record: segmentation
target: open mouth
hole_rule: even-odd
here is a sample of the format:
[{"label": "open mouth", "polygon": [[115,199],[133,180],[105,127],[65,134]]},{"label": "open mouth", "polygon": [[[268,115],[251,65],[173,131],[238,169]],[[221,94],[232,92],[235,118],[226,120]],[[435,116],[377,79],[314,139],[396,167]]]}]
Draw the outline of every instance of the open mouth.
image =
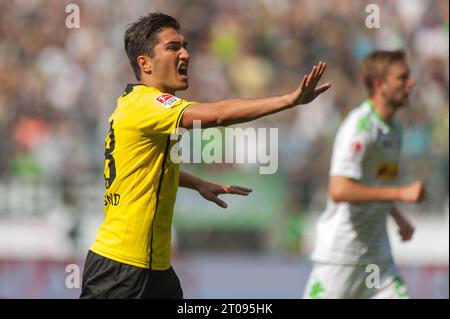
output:
[{"label": "open mouth", "polygon": [[185,64],[183,64],[178,67],[178,73],[182,78],[186,78],[187,79],[188,75],[187,77],[188,71],[188,66]]}]

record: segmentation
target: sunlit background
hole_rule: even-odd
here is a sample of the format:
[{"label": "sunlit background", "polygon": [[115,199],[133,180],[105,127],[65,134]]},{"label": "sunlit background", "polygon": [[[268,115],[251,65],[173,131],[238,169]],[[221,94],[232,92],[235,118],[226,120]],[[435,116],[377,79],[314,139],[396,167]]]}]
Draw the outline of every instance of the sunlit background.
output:
[{"label": "sunlit background", "polygon": [[[449,57],[448,0],[329,1],[249,0],[174,1],[104,0],[87,1],[27,0],[16,1],[0,0],[0,298],[77,298],[80,290],[67,285],[66,265],[75,264],[82,269],[86,253],[103,218],[103,190],[104,139],[108,129],[107,119],[128,82],[136,82],[123,48],[123,35],[127,25],[147,13],[158,9],[179,19],[191,55],[189,90],[178,95],[188,100],[206,102],[232,97],[258,97],[287,93],[295,88],[304,73],[316,62],[323,60],[329,64],[324,80],[332,83],[332,89],[312,104],[247,124],[241,127],[278,128],[278,172],[272,175],[261,175],[257,164],[183,164],[181,168],[208,180],[254,188],[250,197],[223,196],[230,208],[223,210],[190,190],[179,189],[174,216],[173,264],[181,280],[186,298],[301,298],[311,265],[309,255],[314,243],[315,221],[325,207],[327,178],[333,140],[339,124],[350,110],[361,103],[366,95],[358,70],[361,59],[375,49],[405,49],[417,84],[409,107],[398,114],[404,126],[402,181],[424,180],[429,197],[422,205],[401,205],[416,227],[415,238],[403,245],[392,222],[388,224],[395,258],[413,298],[449,298],[449,222],[449,148]],[[72,2],[80,7],[80,29],[67,29],[65,8]],[[371,2],[380,6],[380,28],[366,28],[366,8]]]}]

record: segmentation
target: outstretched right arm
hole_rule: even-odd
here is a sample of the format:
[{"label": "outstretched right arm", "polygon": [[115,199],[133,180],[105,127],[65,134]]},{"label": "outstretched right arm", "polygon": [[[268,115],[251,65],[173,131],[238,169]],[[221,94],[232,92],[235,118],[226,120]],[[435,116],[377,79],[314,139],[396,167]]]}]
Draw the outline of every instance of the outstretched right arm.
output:
[{"label": "outstretched right arm", "polygon": [[211,103],[201,103],[188,108],[183,115],[181,122],[182,127],[189,129],[193,127],[193,121],[200,121],[203,128],[219,126],[225,126],[252,121],[261,117],[282,111],[300,104],[306,104],[312,101],[318,96],[330,88],[331,84],[327,83],[317,87],[318,83],[326,68],[326,63],[320,61],[318,65],[314,65],[310,73],[304,76],[298,88],[293,92],[287,95],[253,99],[232,99]]}]

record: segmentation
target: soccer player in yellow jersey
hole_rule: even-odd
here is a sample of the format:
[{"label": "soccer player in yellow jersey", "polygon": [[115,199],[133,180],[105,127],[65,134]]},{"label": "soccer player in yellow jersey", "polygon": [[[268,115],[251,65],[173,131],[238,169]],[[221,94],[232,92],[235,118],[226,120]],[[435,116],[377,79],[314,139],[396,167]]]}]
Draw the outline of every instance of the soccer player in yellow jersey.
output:
[{"label": "soccer player in yellow jersey", "polygon": [[110,129],[105,142],[105,191],[104,203],[105,219],[87,256],[83,276],[81,298],[183,298],[183,293],[179,280],[170,263],[172,217],[178,186],[190,188],[197,191],[206,199],[226,208],[227,204],[217,197],[221,194],[249,195],[251,189],[235,186],[221,185],[205,181],[183,172],[179,172],[179,166],[170,160],[170,148],[176,141],[169,136],[179,128],[191,129],[194,121],[201,121],[202,127],[224,126],[246,122],[302,104],[309,103],[330,87],[329,83],[316,87],[327,65],[322,62],[314,66],[309,74],[305,75],[297,89],[286,95],[257,99],[233,99],[210,103],[195,103],[186,101],[175,96],[176,91],[188,89],[188,67],[190,58],[185,40],[175,19],[162,13],[151,13],[131,25],[124,34],[125,49],[137,79],[138,84],[129,84],[117,102],[117,107],[109,119]]}]

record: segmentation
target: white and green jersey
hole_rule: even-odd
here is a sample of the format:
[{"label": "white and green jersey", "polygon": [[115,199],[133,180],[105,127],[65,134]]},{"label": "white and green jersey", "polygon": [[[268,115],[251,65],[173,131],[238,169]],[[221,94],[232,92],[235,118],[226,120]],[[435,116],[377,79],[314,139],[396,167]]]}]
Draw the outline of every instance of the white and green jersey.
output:
[{"label": "white and green jersey", "polygon": [[[399,168],[399,160],[401,145],[401,128],[399,122],[395,119],[389,124],[385,122],[375,110],[370,100],[367,100],[349,114],[341,126],[335,139],[331,163],[330,176],[340,176],[352,179],[369,186],[391,186],[396,184]],[[317,236],[315,248],[312,255],[312,261],[319,262],[345,264],[364,264],[377,262],[392,261],[392,256],[386,226],[386,220],[392,206],[390,202],[377,202],[360,204],[346,203],[337,203],[328,197],[326,209],[320,217],[317,226]]]}]

